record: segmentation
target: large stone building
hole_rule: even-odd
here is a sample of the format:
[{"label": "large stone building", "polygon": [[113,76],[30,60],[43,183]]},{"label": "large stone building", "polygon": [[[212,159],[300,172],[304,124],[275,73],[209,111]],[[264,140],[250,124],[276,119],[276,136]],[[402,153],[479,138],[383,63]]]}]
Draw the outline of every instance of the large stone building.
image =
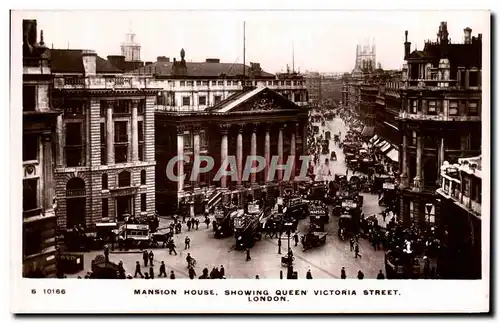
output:
[{"label": "large stone building", "polygon": [[50,59],[50,52],[44,43],[42,30],[39,43],[37,43],[37,25],[36,20],[23,20],[23,76],[22,95],[23,117],[22,157],[23,179],[23,249],[23,276],[32,278],[55,277],[57,269],[56,240],[55,242],[57,224],[55,211],[56,205],[54,198],[54,135],[56,124],[56,119],[60,113],[52,109],[50,99],[51,76]]},{"label": "large stone building", "polygon": [[[405,64],[403,70],[401,92],[402,107],[398,117],[402,144],[400,160],[401,178],[401,186],[400,215],[406,225],[413,223],[420,226],[429,225],[429,219],[434,219],[439,228],[440,219],[440,204],[436,197],[436,189],[439,184],[440,165],[446,160],[453,164],[459,158],[479,155],[481,151],[481,70],[482,36],[471,37],[471,29],[465,28],[464,43],[458,44],[450,43],[448,35],[446,22],[442,22],[439,28],[437,41],[427,41],[423,49],[411,52],[406,32],[405,53]],[[431,204],[435,213],[433,217],[427,217],[426,204]]]},{"label": "large stone building", "polygon": [[326,73],[310,72],[303,75],[307,84],[306,85],[309,95],[309,103],[316,104],[324,100],[329,100],[342,101],[342,85],[341,76],[333,73],[328,74]]},{"label": "large stone building", "polygon": [[125,213],[140,217],[154,214],[155,191],[154,110],[155,97],[160,89],[146,88],[131,78],[123,78],[123,73],[106,60],[98,56],[92,50],[64,50],[52,49],[51,54],[53,89],[51,94],[54,108],[63,112],[57,119],[56,135],[55,178],[58,207],[56,214],[60,228],[70,228],[76,225],[88,226],[101,221],[120,221]]},{"label": "large stone building", "polygon": [[[154,78],[154,86],[162,89],[157,92],[155,105],[156,149],[156,203],[159,214],[168,214],[175,211],[181,201],[191,202],[191,212],[196,213],[202,212],[204,205],[220,200],[221,192],[241,193],[249,188],[256,192],[256,183],[265,183],[263,173],[252,182],[235,183],[221,179],[216,181],[212,180],[225,155],[237,155],[239,164],[248,155],[257,152],[258,155],[279,155],[280,148],[284,157],[291,155],[297,151],[297,156],[301,154],[305,135],[307,115],[308,94],[303,76],[295,73],[273,75],[262,70],[259,64],[251,63],[249,67],[242,64],[222,63],[217,59],[208,59],[204,62],[187,62],[185,58],[186,52],[181,50],[180,60],[159,57],[157,61],[131,73],[140,79],[144,76]],[[177,164],[176,172],[187,173],[186,180],[174,181],[167,178],[166,169],[169,161],[174,157],[203,155],[213,157],[216,165],[215,170],[206,174],[201,174],[199,179],[189,180],[194,158],[189,162]]]},{"label": "large stone building", "polygon": [[442,227],[447,234],[445,239],[446,257],[442,271],[446,278],[457,279],[481,279],[482,261],[481,255],[482,237],[481,203],[482,195],[482,156],[467,158],[460,158],[456,164],[451,164],[445,161],[441,167],[441,185],[437,192],[442,202]]}]

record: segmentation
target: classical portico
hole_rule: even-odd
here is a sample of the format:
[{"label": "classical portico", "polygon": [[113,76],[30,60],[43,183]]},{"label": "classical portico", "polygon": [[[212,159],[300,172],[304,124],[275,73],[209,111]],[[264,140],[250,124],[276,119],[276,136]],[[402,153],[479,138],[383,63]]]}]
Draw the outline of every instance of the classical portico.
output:
[{"label": "classical portico", "polygon": [[[306,109],[297,105],[268,88],[252,88],[233,95],[207,111],[195,114],[183,115],[182,118],[165,115],[157,116],[157,128],[162,127],[167,133],[158,130],[157,134],[168,137],[169,129],[176,129],[175,135],[177,136],[175,156],[180,160],[183,155],[189,157],[189,162],[177,163],[176,168],[177,174],[186,174],[184,180],[180,180],[174,185],[164,182],[170,196],[178,201],[194,200],[199,201],[203,195],[209,198],[218,194],[230,196],[257,195],[273,186],[276,190],[283,186],[293,184],[293,178],[300,168],[298,161],[303,149],[304,137],[306,133],[308,113]],[[200,174],[194,181],[190,182],[194,157],[199,155],[214,158],[214,168],[208,172]],[[273,177],[273,161],[279,165],[285,164],[291,155],[295,162],[289,178],[284,178],[285,170],[276,170]],[[245,166],[263,167],[250,156],[260,156],[266,161],[262,171],[245,173]],[[224,164],[229,171],[236,167],[234,176],[224,176],[217,178],[217,173]],[[174,151],[168,147],[157,147],[165,157],[173,155]],[[166,167],[167,158],[159,157],[163,161],[157,167]]]}]

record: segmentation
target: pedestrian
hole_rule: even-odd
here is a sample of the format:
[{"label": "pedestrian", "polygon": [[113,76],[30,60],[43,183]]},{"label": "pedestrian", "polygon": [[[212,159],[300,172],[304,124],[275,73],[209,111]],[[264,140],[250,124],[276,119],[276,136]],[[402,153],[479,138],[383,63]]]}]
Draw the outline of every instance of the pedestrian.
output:
[{"label": "pedestrian", "polygon": [[189,249],[190,247],[190,239],[187,235],[185,239],[185,249]]},{"label": "pedestrian", "polygon": [[282,246],[281,241],[281,237],[279,237],[278,240],[278,254],[281,254],[281,244]]},{"label": "pedestrian", "polygon": [[217,223],[215,219],[212,221],[213,232],[214,231],[215,233],[216,229]]},{"label": "pedestrian", "polygon": [[182,218],[182,223],[186,223],[186,215],[187,214],[183,213]]},{"label": "pedestrian", "polygon": [[383,221],[386,222],[387,212],[385,211],[382,212]]},{"label": "pedestrian", "polygon": [[205,221],[204,221],[207,227],[208,230],[210,222],[210,221],[207,215],[205,218]]},{"label": "pedestrian", "polygon": [[196,225],[196,230],[198,230],[200,221],[198,220],[200,219],[195,219],[194,222],[195,227]]},{"label": "pedestrian", "polygon": [[208,268],[204,268],[202,272],[202,275],[198,278],[201,279],[209,279],[208,270]]},{"label": "pedestrian", "polygon": [[310,269],[309,268],[306,274],[306,279],[313,279],[312,274]]},{"label": "pedestrian", "polygon": [[223,277],[225,277],[225,267],[224,269],[223,265],[221,265],[219,271],[220,275]]},{"label": "pedestrian", "polygon": [[194,279],[196,277],[196,273],[194,269],[194,267],[190,266],[188,270],[188,274],[190,279]]},{"label": "pedestrian", "polygon": [[355,243],[354,238],[351,238],[350,241],[350,251],[353,252],[354,250],[354,245]]},{"label": "pedestrian", "polygon": [[151,266],[154,266],[154,255],[152,249],[149,253],[149,261]]},{"label": "pedestrian", "polygon": [[144,250],[143,252],[143,256],[144,266],[147,267],[148,265],[149,256],[147,250]]},{"label": "pedestrian", "polygon": [[261,276],[257,275],[256,274],[255,279],[260,279],[260,277]]},{"label": "pedestrian", "polygon": [[125,278],[125,270],[123,265],[123,261],[121,260],[120,260],[118,265],[118,269],[120,276],[120,278]]},{"label": "pedestrian", "polygon": [[358,272],[357,278],[361,280],[364,278],[364,274],[360,269]]},{"label": "pedestrian", "polygon": [[359,245],[357,244],[356,243],[354,251],[355,253],[355,258],[358,258],[358,255],[361,259],[362,257],[359,253]]},{"label": "pedestrian", "polygon": [[294,238],[295,246],[297,246],[299,241],[299,237],[297,233],[298,232],[295,232],[293,238]]},{"label": "pedestrian", "polygon": [[167,278],[166,267],[164,261],[161,261],[160,269],[159,272],[159,276],[157,277],[162,277],[163,274],[165,278],[166,276]]},{"label": "pedestrian", "polygon": [[134,277],[135,278],[138,276],[136,275],[140,275],[142,279],[144,277],[141,271],[140,261],[136,261],[136,267]]},{"label": "pedestrian", "polygon": [[172,252],[176,255],[177,255],[177,253],[175,249],[176,247],[174,242],[173,239],[171,239],[168,244],[169,248],[169,253],[171,256]]},{"label": "pedestrian", "polygon": [[248,247],[246,250],[246,261],[247,261],[251,260],[250,251],[250,250]]},{"label": "pedestrian", "polygon": [[109,261],[109,252],[110,254],[109,248],[106,244],[104,247],[104,251],[105,261],[107,264]]},{"label": "pedestrian", "polygon": [[192,218],[188,219],[186,224],[188,229],[188,231],[190,231],[192,223],[191,224],[191,219]]},{"label": "pedestrian", "polygon": [[345,267],[342,267],[341,272],[341,279],[346,279],[346,274]]},{"label": "pedestrian", "polygon": [[144,273],[144,279],[150,279],[149,275],[146,271],[146,273]]},{"label": "pedestrian", "polygon": [[382,274],[382,270],[380,270],[377,276],[377,279],[385,279],[385,277],[383,273]]},{"label": "pedestrian", "polygon": [[175,279],[175,274],[173,270],[170,272],[170,279]]},{"label": "pedestrian", "polygon": [[150,279],[154,279],[154,268],[152,264],[149,269],[149,273]]}]

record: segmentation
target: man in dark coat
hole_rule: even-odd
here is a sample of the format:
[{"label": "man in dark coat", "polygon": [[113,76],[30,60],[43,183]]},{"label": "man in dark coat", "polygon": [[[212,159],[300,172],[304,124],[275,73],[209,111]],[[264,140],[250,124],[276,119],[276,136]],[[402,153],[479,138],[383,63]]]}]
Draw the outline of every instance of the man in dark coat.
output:
[{"label": "man in dark coat", "polygon": [[136,275],[140,275],[142,279],[144,277],[141,271],[140,261],[136,261],[136,267],[135,271],[134,278],[138,276]]},{"label": "man in dark coat", "polygon": [[341,272],[341,279],[346,279],[346,274],[345,267],[342,267]]},{"label": "man in dark coat", "polygon": [[144,250],[143,252],[143,256],[144,266],[147,267],[148,265],[149,256],[147,250]]},{"label": "man in dark coat", "polygon": [[185,239],[185,249],[189,249],[190,247],[190,239],[187,235]]},{"label": "man in dark coat", "polygon": [[383,273],[382,274],[382,270],[380,270],[377,276],[377,279],[385,279],[385,277]]},{"label": "man in dark coat", "polygon": [[358,272],[357,278],[361,280],[364,278],[364,274],[360,269]]},{"label": "man in dark coat", "polygon": [[187,221],[187,225],[188,231],[190,231],[192,224],[192,220],[190,217]]},{"label": "man in dark coat", "polygon": [[358,258],[359,255],[360,259],[362,257],[359,253],[359,246],[357,243],[355,246],[355,251],[354,249],[355,254],[355,258]]},{"label": "man in dark coat", "polygon": [[167,278],[166,267],[164,261],[161,261],[159,276],[160,277],[162,277],[163,274],[165,278],[166,276]]},{"label": "man in dark coat", "polygon": [[195,273],[194,267],[190,266],[188,270],[189,277],[190,279],[194,279],[196,276],[196,271]]},{"label": "man in dark coat", "polygon": [[154,279],[154,268],[152,264],[149,269],[149,275],[151,279]]},{"label": "man in dark coat", "polygon": [[278,254],[281,254],[281,248],[282,242],[281,244],[281,239],[279,236],[278,241]]},{"label": "man in dark coat", "polygon": [[247,261],[251,260],[250,251],[250,250],[248,247],[246,250],[246,261]]},{"label": "man in dark coat", "polygon": [[221,265],[219,271],[221,278],[224,277],[225,277],[225,267],[224,269],[223,265]]},{"label": "man in dark coat", "polygon": [[293,237],[295,242],[295,246],[297,246],[299,241],[299,237],[297,233],[296,234],[295,232]]},{"label": "man in dark coat", "polygon": [[175,279],[175,275],[174,271],[171,271],[170,274],[170,279]]},{"label": "man in dark coat", "polygon": [[313,279],[312,274],[310,269],[309,268],[306,274],[306,279]]},{"label": "man in dark coat", "polygon": [[149,253],[149,258],[150,266],[154,266],[154,255],[152,249]]}]

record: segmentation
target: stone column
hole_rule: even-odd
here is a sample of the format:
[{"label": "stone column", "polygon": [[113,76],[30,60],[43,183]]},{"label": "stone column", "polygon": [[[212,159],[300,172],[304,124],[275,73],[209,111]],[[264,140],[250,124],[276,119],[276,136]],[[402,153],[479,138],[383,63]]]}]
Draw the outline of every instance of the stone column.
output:
[{"label": "stone column", "polygon": [[423,138],[422,136],[419,132],[417,135],[417,141],[416,162],[416,176],[413,181],[414,181],[414,190],[419,192],[422,188],[422,165],[423,143]]},{"label": "stone column", "polygon": [[62,114],[61,114],[57,116],[56,131],[56,145],[55,143],[56,151],[56,166],[59,167],[63,167],[64,163],[64,148],[65,144],[64,139],[64,134],[63,119]]},{"label": "stone column", "polygon": [[237,139],[237,150],[236,155],[237,163],[238,179],[237,183],[240,187],[242,185],[242,181],[243,163],[243,125],[238,125],[237,132],[238,130]]},{"label": "stone column", "polygon": [[408,137],[406,133],[403,134],[403,139],[401,157],[401,177],[400,175],[401,183],[401,188],[407,188],[409,185],[408,176],[409,178],[408,169],[408,165],[407,148],[408,142],[407,144]]},{"label": "stone column", "polygon": [[[283,163],[283,131],[284,125],[282,124],[279,125],[278,140],[278,144],[277,142],[278,150],[278,155],[279,165],[282,165]],[[279,170],[277,171],[278,177],[278,182],[282,182],[283,178],[283,170]]]},{"label": "stone column", "polygon": [[127,124],[127,162],[131,162],[132,160],[132,132],[131,121],[128,121]]},{"label": "stone column", "polygon": [[132,162],[137,162],[139,159],[138,146],[139,148],[138,137],[138,106],[141,102],[138,100],[132,100],[132,105],[131,126],[131,130],[132,152],[131,150],[132,158]]},{"label": "stone column", "polygon": [[[257,136],[258,124],[254,123],[252,126],[251,142],[250,153],[251,156],[256,156],[257,154]],[[252,173],[251,176],[251,183],[254,184],[256,183],[256,173]],[[251,165],[254,166],[254,164]]]},{"label": "stone column", "polygon": [[53,199],[55,195],[55,187],[53,177],[52,139],[51,136],[42,136],[43,154],[43,177],[44,181],[43,186],[43,199],[41,205],[45,211],[49,210],[53,208]]},{"label": "stone column", "polygon": [[290,152],[290,156],[292,156],[294,161],[290,177],[290,180],[293,180],[295,178],[296,168],[296,161],[297,163],[296,154],[296,131],[298,126],[297,124],[292,128],[291,135]]},{"label": "stone column", "polygon": [[184,178],[180,177],[184,174],[184,162],[180,160],[184,155],[184,127],[178,125],[177,130],[177,154],[178,158],[177,167],[178,173],[177,171],[177,176],[179,176],[178,183],[178,192],[182,192],[184,187]]},{"label": "stone column", "polygon": [[445,160],[444,153],[445,155],[444,144],[444,138],[441,137],[438,142],[439,143],[438,152],[438,165],[437,170],[438,174],[437,179],[437,184],[440,185],[440,177],[441,167]]},{"label": "stone column", "polygon": [[[201,129],[197,126],[196,125],[193,129],[193,163],[200,155],[200,131]],[[199,186],[199,175],[193,183],[192,183],[195,188]]]},{"label": "stone column", "polygon": [[268,182],[269,180],[269,175],[270,155],[270,124],[266,124],[265,137],[265,151],[264,156],[266,161],[265,174],[265,182]]},{"label": "stone column", "polygon": [[[228,132],[229,128],[228,125],[222,124],[221,126],[220,124],[221,138],[221,165],[223,164],[226,159],[227,161],[228,155]],[[221,184],[220,184],[222,188],[227,188],[227,177],[222,175],[221,180]]]},{"label": "stone column", "polygon": [[107,164],[112,166],[115,162],[114,145],[114,134],[113,111],[113,102],[109,101],[103,101],[106,102],[106,129],[107,151]]}]

